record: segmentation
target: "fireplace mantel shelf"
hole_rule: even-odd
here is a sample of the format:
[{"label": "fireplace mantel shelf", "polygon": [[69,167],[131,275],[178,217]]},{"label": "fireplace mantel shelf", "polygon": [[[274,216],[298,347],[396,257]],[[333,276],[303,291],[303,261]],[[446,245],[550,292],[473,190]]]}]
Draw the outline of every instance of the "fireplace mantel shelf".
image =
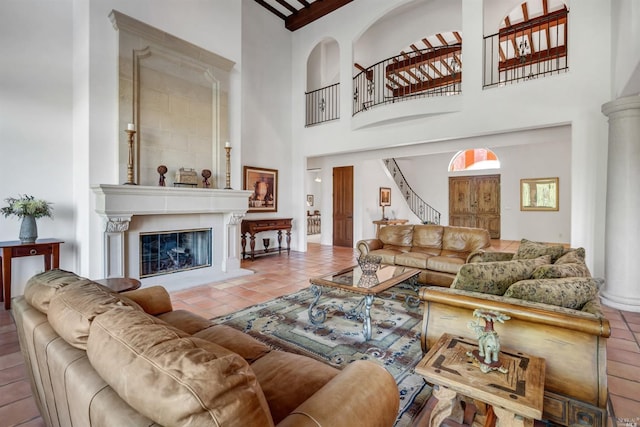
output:
[{"label": "fireplace mantel shelf", "polygon": [[[92,187],[95,197],[95,211],[105,219],[104,244],[104,277],[139,277],[139,238],[141,231],[147,231],[164,231],[158,224],[164,224],[167,230],[191,229],[203,223],[212,228],[213,236],[213,258],[211,267],[171,274],[175,279],[175,286],[185,287],[250,274],[251,272],[240,268],[240,222],[248,209],[248,200],[252,191],[173,187],[163,187],[128,185],[113,185],[103,184]],[[168,217],[168,222],[152,217],[158,215],[179,215],[179,217]],[[163,284],[167,284],[170,279],[163,275]],[[145,278],[141,282],[151,281],[155,278]],[[130,231],[130,226],[132,222],[136,225]],[[203,217],[194,219],[194,215]]]},{"label": "fireplace mantel shelf", "polygon": [[252,191],[174,187],[163,187],[128,185],[116,185],[102,184],[91,188],[96,195],[96,212],[109,218],[120,217],[130,217],[134,215],[190,214],[224,213],[245,214],[248,208],[247,201]]}]

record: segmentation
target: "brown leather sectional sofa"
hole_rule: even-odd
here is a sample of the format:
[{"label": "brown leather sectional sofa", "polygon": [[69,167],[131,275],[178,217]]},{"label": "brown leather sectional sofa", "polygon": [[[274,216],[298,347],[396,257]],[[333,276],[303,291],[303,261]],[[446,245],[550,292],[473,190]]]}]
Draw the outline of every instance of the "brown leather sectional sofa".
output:
[{"label": "brown leather sectional sofa", "polygon": [[173,310],[169,296],[163,287],[151,287],[120,294],[89,280],[61,270],[52,270],[32,277],[26,287],[25,295],[13,299],[13,313],[35,400],[47,426],[179,426],[392,426],[397,416],[399,397],[395,380],[385,369],[371,362],[361,361],[354,362],[341,371],[310,358],[272,349],[243,333],[227,326],[214,324],[205,318],[184,310]]},{"label": "brown leather sectional sofa", "polygon": [[405,266],[422,270],[418,278],[419,283],[450,287],[461,266],[467,262],[467,257],[473,252],[491,246],[490,236],[487,230],[478,228],[434,225],[428,225],[392,225],[381,228],[377,238],[357,241],[356,247],[362,255],[372,254],[380,256],[383,264]]}]

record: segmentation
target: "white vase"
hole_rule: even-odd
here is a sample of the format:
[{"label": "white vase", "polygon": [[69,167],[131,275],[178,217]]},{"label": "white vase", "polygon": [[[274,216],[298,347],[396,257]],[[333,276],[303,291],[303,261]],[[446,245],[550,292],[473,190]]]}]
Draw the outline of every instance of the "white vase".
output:
[{"label": "white vase", "polygon": [[36,219],[32,216],[24,216],[21,225],[19,234],[19,238],[22,243],[34,243],[38,237]]}]

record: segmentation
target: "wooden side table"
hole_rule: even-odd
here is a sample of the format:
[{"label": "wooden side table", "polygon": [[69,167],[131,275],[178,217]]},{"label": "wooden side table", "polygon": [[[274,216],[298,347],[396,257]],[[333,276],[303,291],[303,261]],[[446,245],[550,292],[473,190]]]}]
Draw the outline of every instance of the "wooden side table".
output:
[{"label": "wooden side table", "polygon": [[[444,333],[414,369],[429,382],[439,386],[439,390],[433,394],[440,400],[432,412],[437,419],[437,411],[447,413],[446,409],[442,411],[445,401],[454,402],[456,393],[491,405],[501,427],[510,426],[533,426],[533,419],[542,419],[545,370],[545,359],[503,349],[499,356],[502,366],[508,369],[507,374],[495,371],[484,373],[471,363],[467,353],[478,349],[476,341]],[[442,420],[438,419],[432,427],[437,427]],[[442,402],[443,406],[438,407]]]},{"label": "wooden side table", "polygon": [[53,268],[59,268],[59,245],[65,241],[53,239],[39,239],[34,243],[22,243],[19,241],[8,241],[0,242],[1,255],[2,259],[2,273],[0,276],[0,287],[3,291],[0,297],[0,301],[4,300],[4,307],[9,311],[11,302],[11,264],[12,258],[41,255],[44,255],[44,269],[47,271]]},{"label": "wooden side table", "polygon": [[377,237],[381,227],[389,225],[402,225],[408,223],[409,219],[388,219],[384,220],[377,220],[373,221],[373,224],[376,225],[376,237]]},{"label": "wooden side table", "polygon": [[133,278],[107,278],[103,279],[92,280],[95,282],[105,286],[119,293],[128,291],[135,290],[141,287],[141,283],[140,280]]}]

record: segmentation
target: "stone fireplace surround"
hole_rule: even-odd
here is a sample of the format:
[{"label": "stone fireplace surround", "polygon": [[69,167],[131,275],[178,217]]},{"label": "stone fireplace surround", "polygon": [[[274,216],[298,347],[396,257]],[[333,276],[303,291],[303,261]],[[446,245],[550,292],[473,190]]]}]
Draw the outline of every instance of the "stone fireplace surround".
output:
[{"label": "stone fireplace surround", "polygon": [[246,212],[251,191],[141,186],[129,185],[102,185],[91,187],[96,197],[95,211],[106,221],[103,237],[103,249],[104,253],[103,272],[104,277],[128,277],[139,278],[139,236],[141,232],[156,232],[196,228],[212,228],[212,267],[141,279],[143,285],[162,284],[170,290],[176,290],[251,274],[252,271],[240,268],[240,223]]}]

